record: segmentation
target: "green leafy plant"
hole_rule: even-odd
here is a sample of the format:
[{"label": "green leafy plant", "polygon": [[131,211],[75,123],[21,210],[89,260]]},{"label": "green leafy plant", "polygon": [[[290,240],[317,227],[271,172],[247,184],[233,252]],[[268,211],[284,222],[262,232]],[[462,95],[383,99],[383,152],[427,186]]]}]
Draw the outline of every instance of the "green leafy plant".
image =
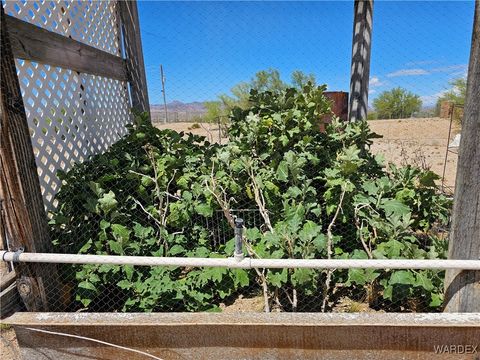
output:
[{"label": "green leafy plant", "polygon": [[[115,144],[104,154],[95,156],[62,175],[63,185],[57,196],[58,208],[52,215],[51,225],[57,249],[66,252],[102,254],[199,257],[225,257],[233,255],[233,239],[220,247],[212,241],[211,228],[206,225],[217,214],[222,214],[226,226],[233,226],[235,208],[257,209],[262,224],[254,227],[247,223],[244,241],[246,253],[251,257],[308,259],[315,258],[444,258],[447,244],[439,228],[448,222],[450,201],[437,193],[434,173],[411,167],[385,167],[380,157],[371,154],[369,147],[378,135],[371,132],[366,122],[342,123],[335,119],[324,132],[318,131],[325,116],[330,114],[330,103],[323,94],[325,86],[316,87],[309,83],[301,91],[293,88],[277,92],[251,92],[248,109],[234,108],[230,115],[229,143],[225,145],[211,144],[202,137],[153,128],[145,117],[139,117],[127,136]],[[443,295],[442,274],[434,271],[392,270],[365,270],[255,269],[251,271],[219,269],[117,267],[101,266],[76,266],[74,276],[66,277],[73,285],[77,306],[104,310],[108,299],[109,309],[128,311],[216,310],[221,302],[253,287],[262,293],[266,310],[300,311],[305,309],[327,311],[335,306],[341,296],[366,299],[372,308],[407,311],[439,308]]]}]

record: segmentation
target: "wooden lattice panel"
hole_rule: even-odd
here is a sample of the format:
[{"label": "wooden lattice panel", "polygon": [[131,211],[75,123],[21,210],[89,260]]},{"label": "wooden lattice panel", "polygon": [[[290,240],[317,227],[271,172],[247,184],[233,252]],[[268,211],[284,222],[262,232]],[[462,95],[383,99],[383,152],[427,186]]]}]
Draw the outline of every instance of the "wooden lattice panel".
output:
[{"label": "wooden lattice panel", "polygon": [[101,153],[126,133],[125,125],[130,122],[127,90],[125,83],[119,81],[86,74],[79,74],[73,71],[17,59],[16,64],[34,149],[42,191],[47,209],[51,209],[54,205],[53,197],[62,184],[56,175],[57,170],[68,170],[74,163],[83,161],[93,154]]},{"label": "wooden lattice panel", "polygon": [[[89,156],[103,152],[127,132],[125,125],[131,122],[129,96],[126,82],[88,74],[30,61],[17,59],[16,65],[30,131],[44,203],[47,210],[55,208],[54,196],[62,184],[56,174],[59,169],[66,171],[75,163],[85,161]],[[116,55],[120,54],[118,15],[115,2],[99,1],[90,2],[16,1],[3,3],[8,14],[55,32],[65,35],[99,49]]]},{"label": "wooden lattice panel", "polygon": [[120,36],[117,6],[117,1],[24,1],[7,1],[4,5],[6,14],[13,16],[38,26],[71,38],[115,55],[120,55],[121,50],[120,43]]}]

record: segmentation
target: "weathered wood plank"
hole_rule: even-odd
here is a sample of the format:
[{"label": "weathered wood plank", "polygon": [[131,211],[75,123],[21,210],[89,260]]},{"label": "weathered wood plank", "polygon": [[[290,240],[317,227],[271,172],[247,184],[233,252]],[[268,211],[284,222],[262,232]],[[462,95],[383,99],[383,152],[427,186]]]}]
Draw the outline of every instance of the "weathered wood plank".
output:
[{"label": "weathered wood plank", "polygon": [[[44,208],[30,135],[12,51],[6,25],[4,9],[0,5],[1,11],[1,53],[0,102],[2,115],[0,119],[0,197],[2,205],[2,215],[4,236],[8,241],[9,249],[15,251],[22,247],[33,252],[48,252],[51,245],[46,214]],[[15,265],[15,270],[19,277],[18,287],[24,301],[27,305],[27,309],[34,311],[49,310],[48,305],[58,301],[58,279],[55,265],[33,266],[19,263]]]},{"label": "weathered wood plank", "polygon": [[[113,359],[118,360],[149,359],[148,355],[163,359],[313,359],[366,359],[370,360],[405,359],[440,360],[478,359],[478,341],[480,337],[480,314],[448,314],[382,313],[378,312],[362,313],[289,313],[285,312],[259,313],[129,313],[86,313],[16,313],[5,322],[14,326],[23,358],[30,360],[58,359],[71,360]],[[78,338],[62,336],[62,333],[85,337],[142,351],[147,353],[142,355]],[[450,344],[456,353],[450,352]],[[443,346],[448,347],[445,354]]]},{"label": "weathered wood plank", "polygon": [[[457,169],[453,216],[450,236],[449,259],[480,259],[480,2],[476,0],[475,7],[474,22],[467,85],[467,94],[463,119]],[[446,272],[446,282],[445,311],[452,312],[480,312],[480,271],[456,271],[452,270]]]},{"label": "weathered wood plank", "polygon": [[371,46],[373,17],[373,0],[355,0],[354,7],[354,19],[352,49],[351,74],[350,87],[349,118],[351,122],[367,119],[368,99],[368,94],[370,67]]},{"label": "weathered wood plank", "polygon": [[22,308],[19,295],[15,284],[14,282],[4,289],[0,290],[0,318],[2,319],[14,313]]},{"label": "weathered wood plank", "polygon": [[1,276],[0,279],[0,291],[6,290],[4,289],[8,287],[13,283],[14,283],[16,279],[16,275],[15,271],[12,271],[8,273]]},{"label": "weathered wood plank", "polygon": [[130,82],[130,90],[132,101],[132,108],[138,111],[150,113],[148,94],[141,40],[138,15],[137,5],[136,1],[117,1],[118,8],[120,15],[126,55],[128,77]]},{"label": "weathered wood plank", "polygon": [[123,81],[127,80],[126,66],[125,62],[122,58],[64,36],[39,27],[6,14],[6,21],[14,57],[74,70],[80,72],[106,77]]}]

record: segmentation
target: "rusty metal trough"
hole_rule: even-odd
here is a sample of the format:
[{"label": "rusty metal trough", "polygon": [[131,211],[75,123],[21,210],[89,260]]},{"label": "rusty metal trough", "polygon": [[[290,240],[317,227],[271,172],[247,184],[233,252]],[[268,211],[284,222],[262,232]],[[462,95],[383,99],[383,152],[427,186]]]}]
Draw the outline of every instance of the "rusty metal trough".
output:
[{"label": "rusty metal trough", "polygon": [[[134,352],[89,340],[61,335],[66,334],[84,337],[138,350],[162,359],[383,359],[480,359],[480,314],[452,313],[411,314],[387,313],[234,313],[149,313],[17,313],[4,321],[14,326],[24,359],[32,360],[49,359],[61,360],[96,359],[120,360],[149,359],[147,355]],[[58,334],[39,332],[35,330],[54,332]]]}]

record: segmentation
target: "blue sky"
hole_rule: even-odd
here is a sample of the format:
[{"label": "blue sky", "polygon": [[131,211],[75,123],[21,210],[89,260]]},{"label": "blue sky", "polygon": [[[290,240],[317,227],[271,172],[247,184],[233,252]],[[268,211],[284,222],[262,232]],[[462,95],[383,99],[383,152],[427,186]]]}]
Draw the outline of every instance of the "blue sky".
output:
[{"label": "blue sky", "polygon": [[[213,100],[218,94],[227,93],[238,82],[250,79],[257,70],[277,68],[287,82],[292,71],[296,69],[315,74],[318,82],[327,84],[330,90],[348,91],[349,85],[353,7],[353,1],[285,2],[190,2],[138,1],[139,13],[150,103],[162,103],[162,98],[159,68],[162,63],[165,71],[167,101],[179,100],[184,102]],[[448,87],[448,81],[466,74],[471,37],[474,1],[380,1],[375,1],[371,65],[370,100],[385,90],[400,86],[422,96],[425,105],[433,104],[437,96]]]}]

